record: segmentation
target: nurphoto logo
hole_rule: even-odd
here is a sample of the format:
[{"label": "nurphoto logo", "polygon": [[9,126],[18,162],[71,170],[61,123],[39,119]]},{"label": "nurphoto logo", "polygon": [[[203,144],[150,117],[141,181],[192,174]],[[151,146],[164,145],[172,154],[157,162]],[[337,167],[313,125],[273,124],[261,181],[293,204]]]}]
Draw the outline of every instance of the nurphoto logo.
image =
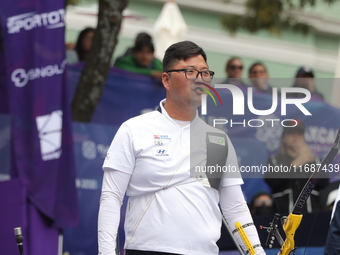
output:
[{"label": "nurphoto logo", "polygon": [[[247,105],[248,109],[252,114],[260,116],[268,116],[273,114],[277,109],[280,103],[282,117],[287,115],[287,105],[295,105],[305,116],[312,115],[303,104],[308,102],[311,98],[311,92],[304,88],[291,87],[289,88],[281,88],[281,92],[279,95],[277,87],[272,89],[272,106],[268,109],[255,109],[253,102],[253,88],[249,87],[247,90]],[[232,115],[245,115],[245,96],[242,90],[235,85],[225,84],[216,84],[214,88],[208,85],[204,84],[210,88],[218,97],[222,106],[222,101],[219,94],[217,93],[216,89],[227,89],[231,92],[233,104]],[[236,124],[251,127],[260,127],[264,126],[266,122],[271,124],[273,128],[276,122],[280,122],[283,127],[292,127],[298,124],[294,119],[262,119],[251,119],[246,121],[246,119],[241,122],[234,122],[234,126]],[[212,94],[209,91],[201,97],[201,115],[207,115],[207,94],[211,97],[216,105],[216,101]],[[233,119],[213,119],[213,126],[230,123],[232,128],[233,123]],[[298,98],[289,98],[289,93],[299,93],[305,96],[304,97]],[[206,88],[201,90],[206,91]],[[280,100],[278,100],[280,94]]]}]

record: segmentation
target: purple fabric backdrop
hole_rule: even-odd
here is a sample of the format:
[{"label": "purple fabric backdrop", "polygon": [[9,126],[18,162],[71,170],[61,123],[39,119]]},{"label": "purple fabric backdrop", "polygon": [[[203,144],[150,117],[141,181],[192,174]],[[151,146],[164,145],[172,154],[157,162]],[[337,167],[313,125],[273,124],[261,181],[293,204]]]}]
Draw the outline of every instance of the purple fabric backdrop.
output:
[{"label": "purple fabric backdrop", "polygon": [[75,182],[75,169],[73,152],[71,118],[66,86],[66,67],[64,37],[64,1],[20,0],[0,0],[2,8],[1,20],[3,44],[6,50],[4,53],[6,85],[9,101],[9,112],[11,116],[12,160],[11,171],[12,177],[20,177],[27,180],[27,191],[29,199],[36,208],[53,221],[56,227],[70,227],[76,225],[78,218],[78,209]]},{"label": "purple fabric backdrop", "polygon": [[[24,236],[26,232],[26,227],[27,221],[25,217],[25,213],[27,209],[26,200],[26,191],[24,183],[21,179],[17,179],[13,180],[0,182],[0,202],[1,206],[0,215],[0,246],[1,254],[19,254],[17,245],[15,241],[14,228],[21,226]],[[27,254],[26,247],[24,251],[26,255]]]}]

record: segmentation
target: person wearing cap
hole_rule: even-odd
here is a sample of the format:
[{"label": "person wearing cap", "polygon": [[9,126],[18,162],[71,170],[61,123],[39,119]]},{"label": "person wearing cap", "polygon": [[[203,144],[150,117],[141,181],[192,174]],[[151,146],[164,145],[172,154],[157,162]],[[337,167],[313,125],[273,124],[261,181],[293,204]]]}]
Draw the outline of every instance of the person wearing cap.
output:
[{"label": "person wearing cap", "polygon": [[[295,78],[295,83],[294,81],[293,87],[297,87],[304,88],[310,91],[312,96],[310,101],[324,101],[324,99],[323,95],[316,90],[314,77],[314,73],[312,68],[308,66],[301,66],[297,71]],[[298,97],[305,96],[298,93],[292,93],[288,96],[294,97]]]},{"label": "person wearing cap", "polygon": [[[304,133],[305,129],[303,122],[299,120],[295,120],[288,124],[287,124],[282,133],[280,150],[278,154],[270,156],[268,160],[268,167],[279,169],[285,166],[291,171],[285,172],[283,170],[273,171],[268,171],[265,175],[265,181],[270,187],[272,191],[272,195],[277,213],[288,213],[292,211],[294,204],[306,182],[312,173],[309,169],[314,165],[320,163],[319,159],[311,152],[306,142]],[[326,187],[328,183],[327,175],[323,172],[320,173],[321,180],[316,185],[316,186],[304,207],[304,212],[310,212],[321,209],[319,194],[322,188]]]}]

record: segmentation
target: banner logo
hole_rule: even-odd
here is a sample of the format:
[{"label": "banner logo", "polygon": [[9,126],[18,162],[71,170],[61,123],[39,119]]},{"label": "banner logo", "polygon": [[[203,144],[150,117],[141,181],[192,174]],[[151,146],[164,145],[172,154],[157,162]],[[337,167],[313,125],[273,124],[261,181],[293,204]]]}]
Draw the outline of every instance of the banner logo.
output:
[{"label": "banner logo", "polygon": [[96,146],[95,142],[94,142],[90,140],[87,140],[83,142],[81,146],[82,154],[84,158],[91,160],[95,158],[96,158],[97,154]]},{"label": "banner logo", "polygon": [[37,127],[39,134],[38,136],[40,140],[40,146],[42,158],[44,161],[56,159],[60,158],[62,152],[61,148],[62,140],[62,110],[58,110],[54,111],[50,114],[36,117],[36,121]]},{"label": "banner logo", "polygon": [[56,75],[58,75],[64,73],[67,61],[65,58],[59,66],[56,64],[43,67],[39,68],[34,68],[27,71],[25,69],[19,68],[14,70],[11,75],[11,79],[15,86],[18,87],[23,87],[27,84],[29,80],[33,80],[46,77],[50,77]]},{"label": "banner logo", "polygon": [[107,152],[109,148],[109,145],[100,144],[96,144],[94,141],[90,140],[84,140],[81,145],[81,149],[83,157],[89,160],[92,160],[96,158],[98,154],[102,157],[100,158],[109,158],[109,153]]},{"label": "banner logo", "polygon": [[64,27],[64,13],[65,13],[64,9],[60,9],[46,13],[42,13],[38,14],[34,12],[31,12],[13,16],[7,19],[7,26],[9,34],[18,33],[22,30],[28,31],[38,27],[45,27],[48,29],[53,29],[57,28]]}]

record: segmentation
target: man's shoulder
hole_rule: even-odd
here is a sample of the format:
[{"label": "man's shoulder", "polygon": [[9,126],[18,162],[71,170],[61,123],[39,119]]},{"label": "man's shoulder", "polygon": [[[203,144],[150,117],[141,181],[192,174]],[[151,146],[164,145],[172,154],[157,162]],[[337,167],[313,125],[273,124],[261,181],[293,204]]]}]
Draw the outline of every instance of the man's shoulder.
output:
[{"label": "man's shoulder", "polygon": [[147,124],[151,121],[156,120],[154,119],[162,115],[158,112],[159,111],[153,110],[152,111],[133,117],[129,119],[124,122],[127,125],[134,125],[138,123],[139,124]]},{"label": "man's shoulder", "polygon": [[203,132],[204,131],[206,133],[214,133],[223,134],[227,136],[227,134],[223,131],[219,129],[208,124],[201,119],[200,120],[200,129],[201,127]]}]

